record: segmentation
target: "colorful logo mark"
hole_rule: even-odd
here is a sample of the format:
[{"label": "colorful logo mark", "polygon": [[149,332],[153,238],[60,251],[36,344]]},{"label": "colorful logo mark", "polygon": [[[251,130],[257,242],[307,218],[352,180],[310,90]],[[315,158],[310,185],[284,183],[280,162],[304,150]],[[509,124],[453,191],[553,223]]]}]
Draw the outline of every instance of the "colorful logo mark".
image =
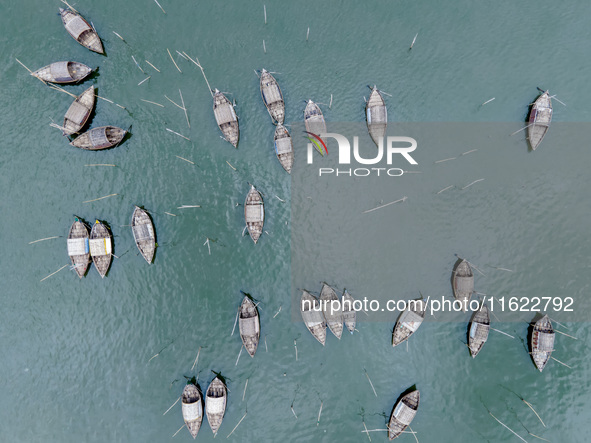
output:
[{"label": "colorful logo mark", "polygon": [[[317,150],[323,157],[325,153],[328,155],[327,147],[323,140],[317,135],[313,133],[306,131],[302,131],[304,132],[315,138],[307,137],[306,137],[308,140],[314,144]],[[324,149],[324,153],[321,147],[321,144]]]}]

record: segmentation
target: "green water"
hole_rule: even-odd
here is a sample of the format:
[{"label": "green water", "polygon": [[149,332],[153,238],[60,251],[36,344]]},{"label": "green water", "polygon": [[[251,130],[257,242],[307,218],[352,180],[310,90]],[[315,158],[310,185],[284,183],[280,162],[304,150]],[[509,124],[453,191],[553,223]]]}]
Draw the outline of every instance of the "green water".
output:
[{"label": "green water", "polygon": [[[421,442],[520,441],[488,415],[487,409],[528,441],[537,441],[527,431],[554,442],[589,442],[590,364],[587,345],[590,332],[584,313],[588,305],[589,150],[584,138],[591,112],[587,106],[591,51],[588,44],[591,6],[588,2],[371,2],[266,2],[268,23],[264,25],[263,2],[161,2],[165,15],[153,1],[79,2],[74,6],[95,25],[104,42],[107,58],[90,52],[69,38],[57,14],[59,2],[0,3],[1,155],[2,290],[0,316],[0,441],[102,442],[169,441],[182,423],[179,404],[162,416],[180,395],[186,376],[196,375],[205,390],[216,370],[226,377],[230,391],[226,415],[217,439],[224,439],[248,411],[230,441],[364,441],[363,418],[369,429],[381,429],[398,395],[415,383],[421,391],[421,406],[412,426]],[[477,291],[499,295],[570,295],[576,299],[577,315],[560,317],[576,340],[557,335],[554,355],[572,370],[552,360],[541,375],[534,367],[525,347],[529,314],[501,319],[493,326],[515,336],[515,340],[493,332],[482,353],[472,361],[465,346],[467,317],[425,323],[407,346],[392,349],[389,343],[395,316],[375,318],[359,315],[358,333],[338,341],[330,335],[323,349],[299,322],[292,322],[292,301],[301,286],[318,292],[322,279],[359,297],[413,298],[418,294],[451,297],[449,278],[456,254],[467,256],[487,274],[476,276]],[[319,181],[303,162],[304,146],[300,139],[293,179],[277,164],[272,145],[273,126],[260,98],[255,68],[275,71],[286,100],[287,123],[300,122],[305,98],[332,105],[323,107],[328,122],[364,122],[363,97],[372,83],[388,93],[389,118],[418,140],[416,172],[391,181]],[[33,69],[67,58],[100,67],[98,77],[66,89],[76,95],[93,83],[100,94],[127,109],[99,100],[90,125],[132,126],[130,139],[115,149],[94,153],[74,149],[49,122],[59,123],[73,99],[32,79],[14,58]],[[67,267],[45,281],[39,281],[68,263],[65,238],[74,215],[107,221],[113,229],[116,259],[104,281],[93,268],[82,281]],[[212,87],[232,93],[240,119],[241,139],[237,151],[219,138],[206,85],[196,67],[176,54],[176,50],[200,58]],[[523,133],[507,136],[521,127],[538,86],[557,94],[569,107],[556,104],[552,129],[536,153],[528,153]],[[242,289],[259,301],[263,336],[255,359],[243,353],[236,365],[241,343],[232,329]],[[152,211],[160,246],[151,267],[138,255],[128,223],[135,203]],[[264,235],[256,246],[243,233],[243,201],[251,182],[264,194],[267,215]],[[405,196],[408,201],[364,215],[360,212]],[[184,113],[163,96],[179,103],[181,89],[192,128],[187,128]],[[214,441],[205,419],[198,441]],[[513,392],[532,403],[546,427]],[[385,433],[375,432],[371,441],[386,441]],[[461,192],[460,188],[479,178],[486,179]],[[183,72],[179,73],[168,56],[167,47]],[[174,440],[191,441],[183,429]],[[29,245],[30,241],[53,236],[62,237]],[[187,136],[190,142],[166,131],[165,127]],[[378,395],[373,392],[363,369],[367,370]],[[111,194],[118,195],[90,203],[81,203]],[[436,195],[449,184],[457,188]],[[200,347],[198,365],[190,370]],[[407,50],[418,31],[413,51]]]}]

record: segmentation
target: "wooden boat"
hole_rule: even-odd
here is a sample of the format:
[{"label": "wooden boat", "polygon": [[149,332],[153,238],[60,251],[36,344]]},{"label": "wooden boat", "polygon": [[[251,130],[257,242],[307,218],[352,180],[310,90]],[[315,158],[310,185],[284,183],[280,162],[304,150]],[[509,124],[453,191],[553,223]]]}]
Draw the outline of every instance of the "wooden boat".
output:
[{"label": "wooden boat", "polygon": [[[336,304],[340,305],[339,300],[334,289],[325,283],[323,283],[320,296],[320,300],[323,313],[330,331],[339,339],[341,338],[343,330],[343,317],[341,307]],[[331,307],[333,301],[336,301],[333,310]]]},{"label": "wooden boat", "polygon": [[274,124],[283,124],[285,115],[285,106],[282,93],[276,80],[269,72],[264,69],[262,69],[260,77],[260,90],[263,101],[271,117]]},{"label": "wooden boat", "polygon": [[110,266],[112,259],[112,238],[110,232],[104,224],[96,220],[96,221],[91,230],[89,244],[91,257],[96,268],[102,278],[104,278]]},{"label": "wooden boat", "polygon": [[81,279],[86,273],[91,259],[89,245],[89,229],[87,225],[76,217],[74,222],[71,227],[67,239],[67,250],[71,260],[72,264],[78,275]]},{"label": "wooden boat", "polygon": [[99,36],[95,30],[83,17],[69,9],[60,8],[59,10],[63,24],[70,35],[79,43],[89,49],[100,54],[104,54],[103,46]]},{"label": "wooden boat", "polygon": [[313,295],[304,290],[302,294],[300,306],[302,317],[306,326],[313,336],[324,346],[326,339],[326,326],[327,326],[325,318],[318,301]]},{"label": "wooden boat", "polygon": [[121,142],[127,133],[127,131],[117,127],[111,126],[100,127],[94,128],[80,135],[69,144],[82,149],[91,150],[100,150],[114,147]]},{"label": "wooden boat", "polygon": [[467,311],[469,301],[474,291],[474,276],[469,263],[465,260],[461,260],[458,264],[453,272],[453,287],[454,297],[462,303],[462,311]]},{"label": "wooden boat", "polygon": [[415,390],[402,397],[393,409],[388,426],[389,439],[392,440],[396,438],[402,434],[410,424],[416,415],[418,409],[420,398],[420,394],[418,390]]},{"label": "wooden boat", "polygon": [[257,349],[260,337],[260,320],[257,308],[249,297],[245,296],[239,310],[239,330],[242,341],[245,348],[251,357],[254,357]]},{"label": "wooden boat", "polygon": [[182,393],[182,413],[184,422],[193,438],[195,439],[201,427],[203,416],[203,408],[201,395],[198,387],[193,382],[188,382]]},{"label": "wooden boat", "polygon": [[554,345],[555,333],[551,322],[547,314],[546,315],[534,323],[531,339],[531,355],[534,363],[541,373],[550,358],[553,350]]},{"label": "wooden boat", "polygon": [[154,226],[150,217],[147,211],[137,206],[135,206],[131,221],[131,226],[135,242],[140,252],[146,261],[151,264],[155,255],[156,242]]},{"label": "wooden boat", "polygon": [[392,346],[394,347],[408,339],[419,328],[425,317],[425,312],[427,308],[427,303],[422,300],[408,300],[406,311],[402,312],[397,321],[393,330],[392,337]]},{"label": "wooden boat", "polygon": [[551,122],[553,109],[548,90],[538,97],[532,106],[529,117],[528,138],[532,150],[535,150],[541,143],[549,128]]},{"label": "wooden boat", "polygon": [[39,79],[47,82],[63,84],[68,83],[75,83],[80,81],[87,77],[92,71],[92,69],[86,65],[78,62],[68,61],[62,61],[58,62],[55,62],[31,73],[31,75]]},{"label": "wooden boat", "polygon": [[278,124],[275,131],[274,138],[274,146],[277,157],[280,163],[286,172],[290,173],[294,162],[294,155],[292,139],[287,129],[282,124]]},{"label": "wooden boat", "polygon": [[318,106],[311,100],[309,99],[304,111],[304,118],[306,130],[311,133],[318,135],[323,134],[327,132],[326,124],[322,112]]},{"label": "wooden boat", "polygon": [[380,92],[375,85],[372,89],[368,100],[366,104],[366,118],[368,130],[371,137],[376,145],[382,144],[386,133],[387,123],[387,109],[383,98]]},{"label": "wooden boat", "polygon": [[245,202],[245,220],[249,234],[255,244],[256,244],[263,231],[264,219],[264,206],[261,194],[251,184],[251,188],[247,196]]},{"label": "wooden boat", "polygon": [[354,331],[356,326],[356,311],[353,304],[355,300],[345,289],[342,296],[342,308],[344,324],[352,335]]},{"label": "wooden boat", "polygon": [[78,96],[70,106],[64,117],[63,132],[64,135],[69,135],[77,133],[84,127],[94,107],[95,101],[94,86],[91,86]]},{"label": "wooden boat", "polygon": [[468,330],[468,346],[472,357],[474,358],[480,351],[486,342],[488,338],[490,327],[490,318],[489,311],[486,304],[483,303],[479,310],[473,314]]},{"label": "wooden boat", "polygon": [[234,107],[224,94],[217,89],[215,89],[215,93],[213,99],[213,108],[216,121],[223,135],[223,138],[230,143],[236,148],[239,140],[239,126],[238,119],[234,111]]},{"label": "wooden boat", "polygon": [[209,424],[215,436],[216,435],[221,424],[226,410],[227,390],[223,382],[217,376],[210,384],[206,393],[205,410]]}]

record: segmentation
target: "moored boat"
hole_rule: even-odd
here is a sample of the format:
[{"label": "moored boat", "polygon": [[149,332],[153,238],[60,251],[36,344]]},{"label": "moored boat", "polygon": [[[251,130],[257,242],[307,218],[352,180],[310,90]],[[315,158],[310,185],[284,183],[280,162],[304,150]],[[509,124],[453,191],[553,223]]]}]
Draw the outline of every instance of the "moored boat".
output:
[{"label": "moored boat", "polygon": [[213,100],[213,108],[216,121],[223,135],[223,138],[236,148],[239,140],[239,123],[232,104],[226,97],[224,94],[215,88]]},{"label": "moored boat", "polygon": [[260,77],[260,90],[263,101],[271,117],[274,124],[283,124],[285,115],[285,105],[282,93],[276,80],[266,69],[262,69]]},{"label": "moored boat", "polygon": [[263,231],[264,221],[264,203],[261,194],[251,184],[251,189],[247,195],[244,206],[245,210],[245,221],[250,236],[255,244],[257,243]]},{"label": "moored boat", "polygon": [[326,326],[327,326],[325,318],[318,301],[315,297],[308,292],[304,290],[301,297],[300,308],[303,320],[306,326],[313,336],[324,346],[326,339]]},{"label": "moored boat", "polygon": [[140,252],[146,261],[150,264],[152,263],[154,257],[156,245],[156,240],[154,226],[150,217],[147,211],[137,206],[135,206],[131,221],[131,227],[135,242]]},{"label": "moored boat", "polygon": [[306,130],[307,131],[316,135],[325,134],[327,131],[325,120],[321,110],[312,100],[308,100],[304,112],[304,118]]},{"label": "moored boat", "polygon": [[198,387],[194,381],[189,381],[182,391],[182,415],[186,426],[193,438],[195,439],[200,429],[203,418],[203,408],[201,395]]},{"label": "moored boat", "polygon": [[112,259],[112,238],[108,229],[104,224],[97,220],[96,221],[91,230],[89,244],[90,253],[94,264],[101,277],[104,278],[110,266]]},{"label": "moored boat", "polygon": [[549,128],[551,122],[553,109],[548,90],[539,96],[533,104],[529,115],[528,138],[532,150],[535,150],[541,143]]},{"label": "moored boat", "polygon": [[355,330],[356,324],[356,311],[354,307],[354,299],[345,289],[342,296],[342,308],[344,324],[352,335]]},{"label": "moored boat", "polygon": [[206,392],[205,409],[208,421],[214,435],[216,435],[221,424],[226,410],[227,392],[226,387],[219,377],[216,377],[210,384]]},{"label": "moored boat", "polygon": [[72,265],[81,279],[86,273],[91,259],[89,245],[89,229],[87,225],[77,217],[76,218],[70,229],[67,240],[67,250],[71,260]]},{"label": "moored boat", "polygon": [[476,357],[486,342],[488,338],[490,327],[490,317],[487,305],[483,303],[478,311],[476,311],[472,317],[468,330],[468,345],[472,358]]},{"label": "moored boat", "polygon": [[366,104],[366,118],[368,130],[371,137],[375,144],[378,145],[383,142],[387,127],[387,109],[383,98],[380,92],[375,85],[371,90],[369,98]]},{"label": "moored boat", "polygon": [[239,309],[239,330],[242,341],[245,348],[251,357],[254,357],[257,349],[260,337],[260,320],[257,308],[249,297],[245,295],[242,303]]},{"label": "moored boat", "polygon": [[474,291],[474,276],[471,268],[469,264],[466,260],[461,260],[457,265],[453,272],[452,282],[454,297],[461,302],[463,312],[467,311],[468,304]]},{"label": "moored boat", "polygon": [[120,143],[127,133],[127,131],[117,127],[111,126],[104,126],[91,129],[75,138],[70,144],[76,147],[87,150],[100,150],[114,147]]},{"label": "moored boat", "polygon": [[392,346],[394,347],[408,339],[411,335],[415,333],[422,323],[425,317],[425,312],[427,308],[427,304],[424,300],[408,300],[406,308],[400,315],[394,327],[392,335]]},{"label": "moored boat", "polygon": [[343,316],[339,300],[334,289],[325,283],[323,284],[320,295],[320,301],[326,322],[331,332],[339,339],[341,338],[343,330]]},{"label": "moored boat", "polygon": [[554,347],[555,333],[551,321],[547,315],[545,315],[535,322],[532,327],[531,344],[531,358],[541,373],[551,357]]},{"label": "moored boat", "polygon": [[85,125],[93,109],[95,102],[94,86],[91,86],[83,92],[73,101],[65,115],[64,119],[63,130],[63,135],[71,135],[79,132]]},{"label": "moored boat", "polygon": [[75,83],[80,81],[87,77],[92,71],[92,69],[86,65],[78,62],[68,61],[62,61],[58,62],[55,62],[31,73],[31,75],[39,79],[47,82],[63,84],[68,83]]},{"label": "moored boat", "polygon": [[420,394],[418,390],[415,390],[402,397],[394,407],[389,421],[388,428],[389,439],[392,440],[396,438],[402,434],[410,424],[416,415],[418,409],[420,398]]},{"label": "moored boat", "polygon": [[89,49],[100,54],[104,54],[104,51],[102,43],[98,34],[92,26],[79,14],[69,9],[60,8],[59,10],[63,24],[70,35],[79,43]]},{"label": "moored boat", "polygon": [[274,134],[274,146],[277,157],[280,163],[286,172],[290,173],[293,165],[294,159],[293,143],[292,142],[291,136],[286,128],[282,124],[278,124]]}]

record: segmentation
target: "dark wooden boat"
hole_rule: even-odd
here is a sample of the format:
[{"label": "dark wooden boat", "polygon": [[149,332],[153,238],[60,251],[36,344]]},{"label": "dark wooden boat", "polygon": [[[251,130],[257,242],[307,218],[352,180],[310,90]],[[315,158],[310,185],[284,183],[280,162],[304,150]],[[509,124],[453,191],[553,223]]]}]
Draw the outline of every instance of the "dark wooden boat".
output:
[{"label": "dark wooden boat", "polygon": [[304,111],[304,119],[305,123],[306,131],[318,135],[323,134],[327,132],[326,124],[322,112],[318,106],[312,100],[308,100],[307,104]]},{"label": "dark wooden boat", "polygon": [[127,133],[127,131],[117,127],[111,126],[100,127],[94,128],[80,135],[69,144],[79,148],[87,150],[99,150],[106,149],[117,146],[123,139]]},{"label": "dark wooden boat", "polygon": [[238,119],[235,113],[233,104],[226,98],[224,94],[217,89],[215,89],[215,93],[213,99],[213,108],[216,121],[223,135],[223,138],[236,148],[239,140],[239,126]]},{"label": "dark wooden boat", "polygon": [[[343,330],[343,317],[341,307],[336,305],[340,304],[336,292],[330,286],[325,283],[323,283],[320,295],[320,301],[326,322],[331,332],[339,339],[341,338]],[[335,302],[333,309],[330,308],[333,301]]]},{"label": "dark wooden boat", "polygon": [[368,100],[366,104],[366,118],[368,130],[371,137],[375,144],[378,145],[383,142],[387,127],[387,109],[383,98],[380,92],[375,85],[372,89]]},{"label": "dark wooden boat", "polygon": [[203,408],[201,395],[198,387],[191,382],[188,382],[182,393],[182,413],[184,422],[193,438],[195,439],[200,429],[203,418]]},{"label": "dark wooden boat", "polygon": [[326,339],[326,326],[327,326],[325,318],[318,301],[315,297],[308,292],[304,290],[301,297],[300,308],[303,320],[306,326],[313,336],[324,346]]},{"label": "dark wooden boat", "polygon": [[389,439],[392,440],[396,438],[402,434],[410,424],[416,415],[418,409],[420,398],[420,394],[418,390],[415,390],[401,398],[398,403],[394,406],[388,426]]},{"label": "dark wooden boat", "polygon": [[469,264],[466,260],[461,260],[458,264],[453,272],[453,278],[452,276],[454,297],[462,303],[462,310],[467,312],[468,304],[474,291],[474,276],[471,268]]},{"label": "dark wooden boat", "polygon": [[245,296],[239,310],[239,330],[242,341],[245,348],[251,357],[254,357],[257,349],[260,337],[260,320],[257,308],[249,297]]},{"label": "dark wooden boat", "polygon": [[250,236],[254,242],[256,244],[263,231],[264,219],[264,203],[261,194],[251,184],[251,188],[247,196],[245,202],[245,221]]},{"label": "dark wooden boat", "polygon": [[69,9],[60,8],[59,10],[63,24],[70,35],[79,43],[89,49],[100,54],[104,54],[103,46],[99,36],[93,27],[80,15]]},{"label": "dark wooden boat", "polygon": [[89,245],[89,229],[87,225],[76,217],[76,218],[69,231],[67,242],[67,250],[71,260],[72,264],[78,275],[81,279],[86,273],[91,259]]},{"label": "dark wooden boat", "polygon": [[135,206],[131,221],[131,226],[135,242],[140,252],[146,261],[151,264],[155,255],[156,242],[154,226],[150,217],[147,211],[137,206]]},{"label": "dark wooden boat", "polygon": [[63,132],[64,135],[71,135],[79,132],[85,125],[94,107],[95,99],[94,86],[91,86],[80,94],[73,102],[70,106],[64,117]]},{"label": "dark wooden boat", "polygon": [[206,392],[205,409],[208,421],[214,435],[216,435],[221,424],[226,410],[227,392],[226,386],[224,384],[217,376],[210,384]]},{"label": "dark wooden boat", "polygon": [[541,373],[551,357],[554,346],[555,333],[551,321],[547,315],[545,315],[533,324],[533,327],[531,339],[531,358]]},{"label": "dark wooden boat", "polygon": [[392,346],[394,347],[405,341],[414,333],[415,333],[422,323],[425,317],[425,312],[427,308],[427,303],[422,300],[409,300],[406,310],[401,313],[394,327],[392,335]]},{"label": "dark wooden boat", "polygon": [[480,308],[472,317],[468,330],[468,345],[472,358],[476,357],[486,342],[488,338],[490,327],[490,318],[489,311],[486,304],[483,303]]},{"label": "dark wooden boat", "polygon": [[342,296],[342,308],[344,324],[352,335],[354,331],[356,326],[356,311],[354,308],[354,299],[345,289]]},{"label": "dark wooden boat", "polygon": [[67,61],[61,61],[59,62],[55,62],[31,73],[31,75],[39,79],[47,82],[63,84],[68,83],[75,83],[80,81],[87,77],[92,72],[91,68],[79,62]]},{"label": "dark wooden boat", "polygon": [[290,173],[294,162],[294,155],[292,139],[287,129],[282,124],[278,124],[275,131],[274,138],[274,146],[277,157],[280,163],[286,172]]},{"label": "dark wooden boat", "polygon": [[96,221],[91,230],[89,244],[91,257],[96,268],[102,278],[104,278],[110,266],[112,259],[112,237],[107,227],[102,223],[97,220]]},{"label": "dark wooden boat", "polygon": [[535,150],[541,143],[549,128],[551,122],[553,109],[548,90],[538,97],[532,106],[529,117],[528,138],[532,150]]},{"label": "dark wooden boat", "polygon": [[271,117],[274,124],[283,124],[285,115],[285,105],[282,93],[276,80],[269,72],[264,69],[262,69],[260,77],[260,90],[263,101]]}]

